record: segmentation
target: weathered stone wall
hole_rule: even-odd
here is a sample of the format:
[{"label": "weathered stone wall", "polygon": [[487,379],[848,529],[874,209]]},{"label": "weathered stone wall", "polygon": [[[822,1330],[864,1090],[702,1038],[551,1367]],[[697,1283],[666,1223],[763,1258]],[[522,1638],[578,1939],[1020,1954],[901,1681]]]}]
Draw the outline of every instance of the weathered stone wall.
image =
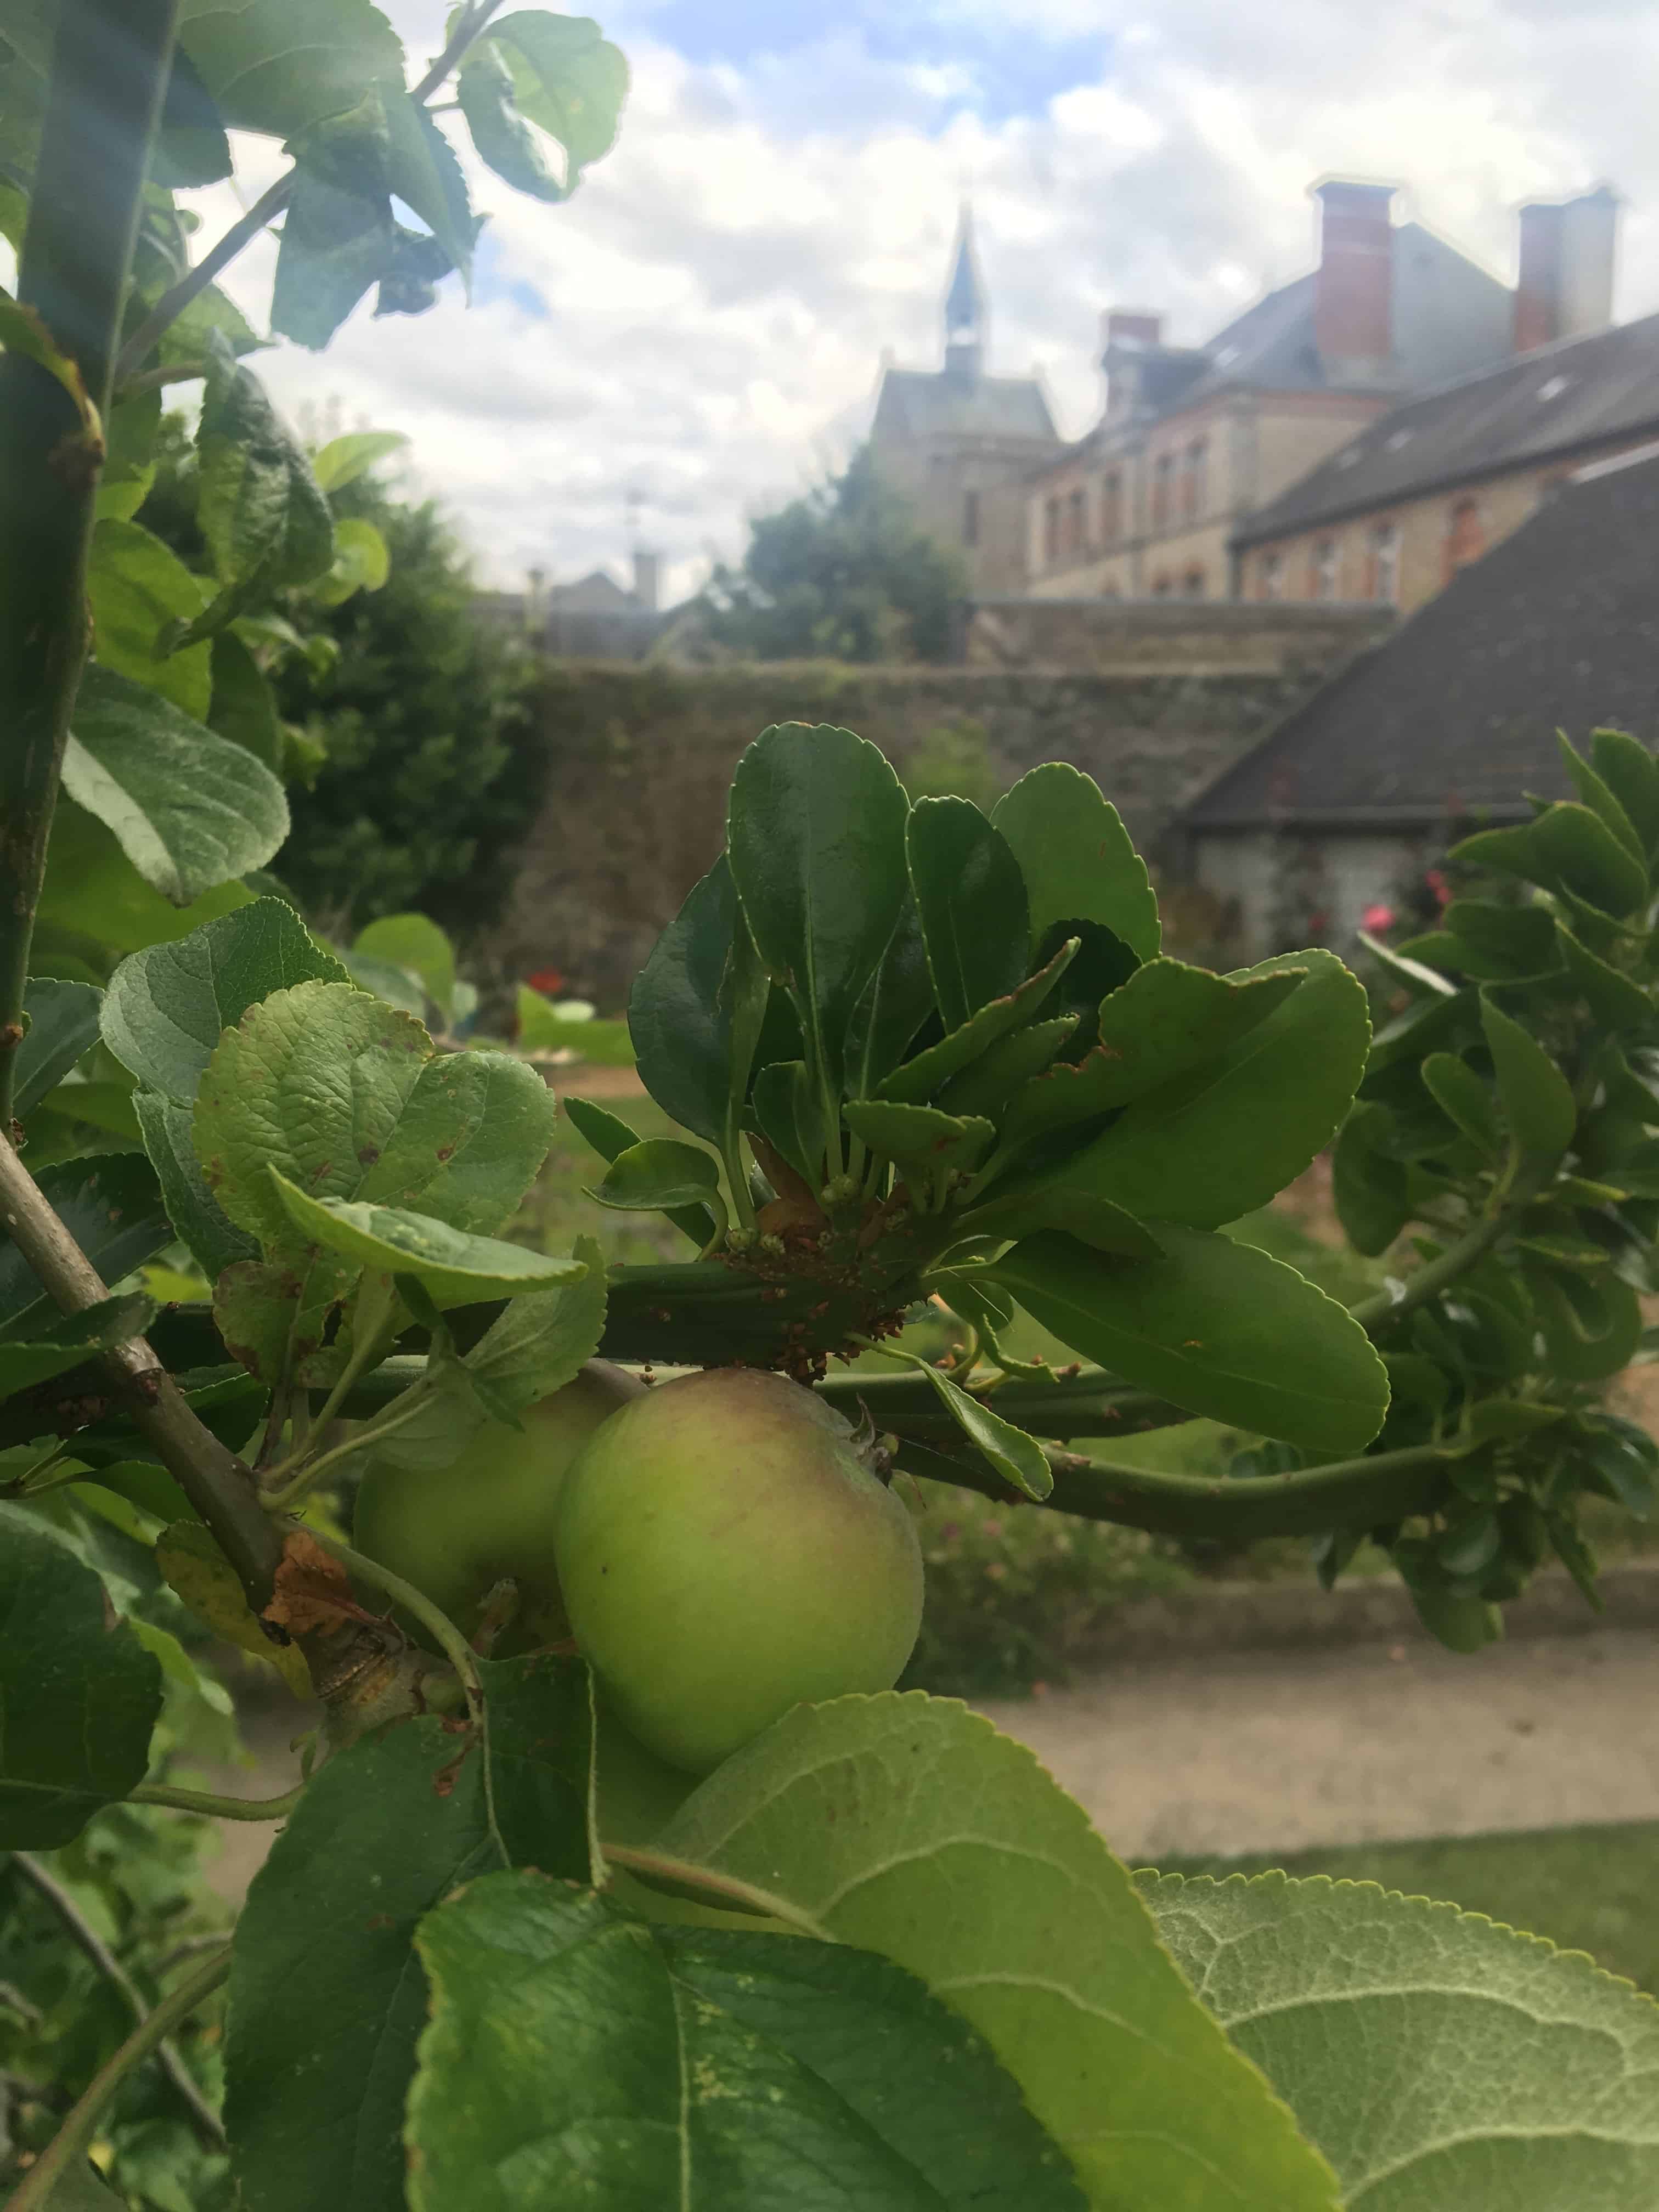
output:
[{"label": "weathered stone wall", "polygon": [[1007,669],[1220,677],[1264,674],[1287,676],[1329,672],[1333,664],[1382,640],[1395,624],[1394,610],[1379,605],[1253,604],[1216,599],[1120,599],[1097,597],[1032,598],[975,601],[967,612],[963,655],[969,665]]},{"label": "weathered stone wall", "polygon": [[1329,655],[1285,674],[1024,674],[974,668],[854,668],[836,665],[785,664],[682,670],[649,665],[550,664],[541,681],[536,715],[546,773],[543,801],[502,924],[483,950],[507,977],[552,965],[608,1008],[621,1005],[639,962],[723,843],[725,796],[732,769],[743,749],[768,723],[792,720],[847,726],[881,747],[899,768],[939,729],[978,726],[1002,785],[1042,760],[1066,759],[1089,772],[1119,807],[1141,848],[1154,858],[1170,817],[1300,702],[1332,664]]}]

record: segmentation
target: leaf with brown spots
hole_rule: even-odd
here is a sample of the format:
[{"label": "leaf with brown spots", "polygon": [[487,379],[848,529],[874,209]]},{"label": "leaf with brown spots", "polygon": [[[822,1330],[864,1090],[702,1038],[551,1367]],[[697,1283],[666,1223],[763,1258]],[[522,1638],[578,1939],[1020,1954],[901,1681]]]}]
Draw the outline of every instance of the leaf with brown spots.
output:
[{"label": "leaf with brown spots", "polygon": [[347,1571],[303,1528],[289,1531],[276,1574],[274,1594],[262,1617],[297,1637],[316,1629],[335,1627],[345,1620],[362,1620],[367,1616],[354,1597]]}]

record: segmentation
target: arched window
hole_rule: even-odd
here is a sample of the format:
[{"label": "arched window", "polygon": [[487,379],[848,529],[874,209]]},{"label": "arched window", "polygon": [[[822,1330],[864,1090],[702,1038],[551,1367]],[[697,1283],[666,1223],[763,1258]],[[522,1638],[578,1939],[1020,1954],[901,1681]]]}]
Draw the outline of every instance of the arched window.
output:
[{"label": "arched window", "polygon": [[1339,595],[1339,549],[1336,538],[1328,537],[1316,540],[1311,550],[1310,573],[1310,597],[1317,600],[1334,600]]},{"label": "arched window", "polygon": [[1122,478],[1121,471],[1113,470],[1103,478],[1101,501],[1101,532],[1103,542],[1107,544],[1115,544],[1122,536]]},{"label": "arched window", "polygon": [[1206,577],[1202,569],[1195,568],[1188,571],[1182,580],[1182,595],[1188,599],[1200,599],[1206,596]]},{"label": "arched window", "polygon": [[1058,496],[1051,496],[1044,502],[1044,557],[1046,564],[1051,567],[1058,562],[1060,550],[1060,503]]},{"label": "arched window", "polygon": [[1283,554],[1274,551],[1259,556],[1256,572],[1256,597],[1262,601],[1277,601],[1284,597],[1285,566]]},{"label": "arched window", "polygon": [[1175,462],[1174,456],[1166,454],[1158,459],[1154,466],[1152,506],[1152,527],[1155,530],[1167,529],[1170,523]]},{"label": "arched window", "polygon": [[969,489],[964,493],[963,520],[963,536],[964,544],[970,547],[978,545],[980,537],[980,495],[977,490]]},{"label": "arched window", "polygon": [[1400,580],[1401,534],[1398,525],[1387,523],[1375,526],[1370,534],[1369,550],[1368,596],[1374,600],[1388,605],[1398,605]]},{"label": "arched window", "polygon": [[1182,504],[1183,518],[1189,520],[1197,520],[1206,512],[1208,441],[1200,438],[1188,447],[1184,457]]}]

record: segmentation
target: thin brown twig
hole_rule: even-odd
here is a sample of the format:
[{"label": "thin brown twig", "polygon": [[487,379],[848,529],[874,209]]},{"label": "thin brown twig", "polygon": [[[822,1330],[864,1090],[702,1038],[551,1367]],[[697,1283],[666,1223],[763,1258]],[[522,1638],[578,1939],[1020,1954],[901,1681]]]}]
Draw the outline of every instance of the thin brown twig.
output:
[{"label": "thin brown twig", "polygon": [[[12,1867],[42,1898],[62,1924],[67,1935],[123,2001],[138,2027],[147,2023],[151,2012],[133,1981],[82,1914],[70,1893],[37,1858],[27,1851],[14,1851],[9,1858]],[[199,2134],[213,2148],[224,2148],[226,2138],[222,2122],[189,2073],[173,2043],[164,2038],[155,2045],[155,2056]]]}]

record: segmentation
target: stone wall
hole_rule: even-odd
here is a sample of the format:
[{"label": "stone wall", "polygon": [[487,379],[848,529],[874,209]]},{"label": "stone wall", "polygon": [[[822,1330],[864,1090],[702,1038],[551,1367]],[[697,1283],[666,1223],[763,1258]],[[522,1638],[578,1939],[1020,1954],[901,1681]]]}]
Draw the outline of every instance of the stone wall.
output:
[{"label": "stone wall", "polygon": [[1054,597],[975,601],[967,611],[963,652],[969,666],[1220,678],[1269,675],[1299,678],[1322,675],[1358,651],[1381,641],[1395,626],[1394,611],[1376,605],[1256,605],[1216,599],[1127,599]]},{"label": "stone wall", "polygon": [[640,961],[723,843],[725,795],[741,750],[769,722],[789,720],[842,724],[880,745],[903,775],[907,760],[941,731],[981,732],[1000,786],[1042,760],[1066,759],[1089,772],[1119,807],[1141,848],[1154,858],[1170,817],[1301,701],[1327,668],[1310,664],[1292,673],[1015,674],[978,668],[854,668],[838,665],[783,664],[696,669],[564,663],[546,667],[537,701],[538,742],[544,756],[544,797],[503,921],[481,951],[503,978],[553,966],[608,1010],[621,1006]]}]

